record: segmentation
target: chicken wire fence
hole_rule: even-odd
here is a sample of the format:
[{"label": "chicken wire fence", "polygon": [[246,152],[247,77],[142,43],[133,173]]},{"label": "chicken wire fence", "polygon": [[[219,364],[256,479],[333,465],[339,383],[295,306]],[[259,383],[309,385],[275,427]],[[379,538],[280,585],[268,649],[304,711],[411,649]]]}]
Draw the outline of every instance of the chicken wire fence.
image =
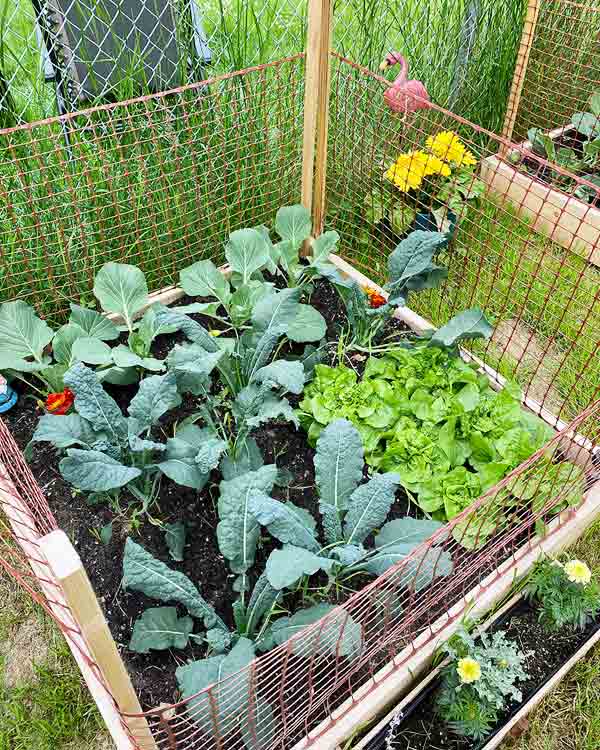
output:
[{"label": "chicken wire fence", "polygon": [[[158,91],[295,54],[305,49],[306,0],[233,0],[229,2],[180,0],[2,0],[0,18],[0,126],[34,120],[91,105],[106,99],[118,100]],[[334,48],[374,69],[389,50],[400,49],[409,58],[414,77],[424,79],[436,101],[491,127],[502,123],[502,104],[508,91],[522,27],[524,0],[402,0],[392,3],[357,0],[339,0],[334,3]]]},{"label": "chicken wire fence", "polygon": [[[448,268],[448,278],[441,290],[416,294],[409,304],[438,325],[461,308],[479,303],[495,321],[494,337],[463,355],[480,360],[494,379],[515,375],[524,387],[527,406],[540,414],[561,417],[558,436],[408,557],[357,593],[327,618],[201,694],[167,709],[144,706],[158,748],[291,748],[340,705],[336,720],[358,699],[352,693],[370,681],[371,688],[437,634],[432,623],[454,605],[454,620],[466,612],[465,594],[492,586],[499,562],[512,566],[539,543],[540,524],[566,504],[575,508],[550,524],[549,534],[571,519],[586,490],[598,479],[593,450],[600,442],[598,269],[593,263],[596,244],[580,242],[580,229],[592,226],[591,210],[578,218],[568,205],[543,217],[541,205],[527,215],[524,208],[536,189],[524,190],[515,200],[494,180],[503,174],[509,187],[517,184],[518,176],[505,177],[514,150],[533,162],[533,169],[561,169],[436,105],[413,112],[392,113],[382,99],[389,81],[335,54],[331,82],[326,224],[341,233],[341,254],[376,281],[384,282],[387,254],[417,220],[448,233],[448,245],[437,261]],[[48,318],[61,319],[72,300],[88,302],[94,274],[108,259],[138,263],[155,290],[177,280],[177,270],[202,257],[220,261],[227,232],[244,225],[271,224],[278,206],[299,201],[302,160],[304,57],[300,55],[172,90],[2,131],[3,146],[1,299],[26,299]],[[39,548],[38,539],[58,524],[7,428],[0,423],[0,452],[4,515],[0,564],[49,610],[91,668],[97,671]],[[439,144],[458,149],[460,169],[448,168],[444,192],[415,199],[414,152],[423,152],[429,166]],[[567,246],[551,240],[561,228],[572,235]],[[547,455],[567,461],[565,471],[554,472]]]}]

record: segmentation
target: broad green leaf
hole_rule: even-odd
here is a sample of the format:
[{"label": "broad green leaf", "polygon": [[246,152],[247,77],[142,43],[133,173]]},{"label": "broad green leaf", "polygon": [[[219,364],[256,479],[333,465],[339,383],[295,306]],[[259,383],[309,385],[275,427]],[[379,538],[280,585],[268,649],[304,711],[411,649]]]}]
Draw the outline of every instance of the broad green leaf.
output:
[{"label": "broad green leaf", "polygon": [[281,207],[276,214],[275,228],[279,236],[284,240],[289,241],[294,248],[298,250],[303,242],[310,237],[312,229],[312,223],[310,213],[304,206],[300,205],[289,206]]},{"label": "broad green leaf", "polygon": [[128,411],[130,418],[135,420],[135,429],[130,431],[138,435],[158,422],[161,416],[181,403],[181,398],[177,390],[176,379],[172,372],[165,375],[146,377],[141,381],[138,391],[129,404]]},{"label": "broad green leaf", "polygon": [[187,294],[193,297],[215,297],[226,307],[231,299],[231,293],[229,283],[225,277],[210,260],[201,260],[188,267],[180,272],[180,285]]},{"label": "broad green leaf", "polygon": [[331,544],[341,541],[342,537],[341,521],[343,512],[347,509],[350,496],[358,486],[362,478],[363,466],[363,448],[360,435],[354,426],[347,420],[339,419],[328,425],[321,434],[317,442],[317,448],[314,460],[315,473],[320,502],[319,508],[323,519],[323,528],[327,542]]},{"label": "broad green leaf", "polygon": [[[417,519],[407,516],[402,518],[394,519],[384,524],[380,531],[375,537],[375,546],[380,549],[391,545],[402,544],[407,544],[418,545],[427,539],[433,534],[444,526],[442,522],[424,519]],[[439,537],[439,542],[443,541],[443,537]]]},{"label": "broad green leaf", "polygon": [[600,136],[600,120],[598,115],[587,112],[578,112],[573,115],[571,121],[572,124],[578,132],[590,139],[595,138]]},{"label": "broad green leaf", "polygon": [[69,319],[69,324],[81,329],[83,335],[102,340],[103,341],[111,341],[116,340],[119,336],[119,331],[117,327],[109,318],[94,310],[87,308],[81,307],[75,304],[70,304],[71,313]]},{"label": "broad green leaf", "polygon": [[[246,726],[257,716],[257,695],[248,666],[253,660],[255,656],[254,644],[248,638],[240,638],[228,655],[219,655],[193,662],[177,668],[176,676],[182,699],[186,702],[190,717],[200,725],[209,737],[217,735],[223,737],[239,727]],[[213,686],[209,694],[205,690],[208,686]]]},{"label": "broad green leaf", "polygon": [[98,339],[91,337],[80,337],[75,340],[72,345],[71,354],[73,360],[95,365],[107,365],[112,364],[113,358],[111,348],[104,342]]},{"label": "broad green leaf", "polygon": [[277,466],[268,465],[229,480],[223,480],[220,484],[220,495],[218,503],[219,522],[217,526],[217,538],[220,551],[229,562],[231,568],[236,574],[245,573],[254,563],[256,549],[260,533],[260,527],[254,515],[250,512],[249,505],[250,498],[258,491],[265,494],[270,493],[277,478]]},{"label": "broad green leaf", "polygon": [[186,525],[182,520],[174,523],[165,524],[165,541],[170,555],[172,559],[178,562],[182,562],[184,550],[186,542]]},{"label": "broad green leaf", "polygon": [[595,92],[590,99],[590,109],[591,113],[597,117],[600,117],[600,92]]},{"label": "broad green leaf", "polygon": [[247,228],[238,230],[230,234],[225,249],[225,256],[230,265],[233,272],[239,274],[241,278],[241,284],[247,284],[253,273],[263,268],[270,260],[269,247],[262,233],[254,229]]},{"label": "broad green leaf", "polygon": [[166,460],[159,463],[158,468],[168,477],[179,484],[199,490],[208,482],[208,474],[202,473],[194,460],[199,449],[206,440],[214,434],[209,428],[202,429],[193,424],[178,427],[175,437],[167,440]]},{"label": "broad green leaf", "polygon": [[273,588],[269,582],[266,571],[263,571],[259,577],[255,585],[250,598],[247,609],[246,632],[251,635],[254,633],[264,616],[269,614],[282,595],[281,591]]},{"label": "broad green leaf", "polygon": [[323,233],[311,242],[311,261],[314,263],[320,263],[328,261],[329,255],[335,251],[338,242],[340,238],[338,233],[334,231],[328,231]]},{"label": "broad green leaf", "polygon": [[104,390],[96,374],[84,365],[78,362],[64,376],[65,385],[70,388],[75,395],[74,407],[78,414],[88,421],[93,429],[98,432],[105,432],[117,444],[122,443],[126,438],[128,433],[127,422],[117,404]]},{"label": "broad green leaf", "polygon": [[447,323],[433,334],[429,343],[433,346],[450,347],[455,345],[464,340],[471,340],[479,338],[490,338],[493,332],[493,328],[480,308],[476,307],[462,312],[455,316]]},{"label": "broad green leaf", "polygon": [[305,375],[303,365],[298,361],[278,360],[259,369],[255,374],[253,380],[258,382],[267,384],[271,387],[281,387],[284,393],[289,392],[296,394],[300,394],[303,389],[305,381]]},{"label": "broad green leaf", "polygon": [[210,386],[209,376],[224,355],[224,351],[207,352],[201,345],[191,344],[174,345],[166,360],[168,368],[176,374],[178,387],[181,392],[190,392],[196,395],[206,395]]},{"label": "broad green leaf", "polygon": [[104,265],[96,276],[93,290],[104,311],[118,314],[122,317],[127,328],[131,331],[133,327],[133,321],[136,315],[147,302],[148,296],[148,289],[143,272],[133,265],[110,262]]},{"label": "broad green leaf", "polygon": [[299,427],[299,418],[287,399],[271,395],[263,398],[254,416],[246,418],[246,424],[250,427],[257,427],[264,423],[276,420],[290,421],[297,427]]},{"label": "broad green leaf", "polygon": [[246,322],[251,316],[254,306],[262,296],[272,291],[274,287],[272,284],[257,280],[251,280],[246,284],[238,288],[231,296],[229,307],[229,315],[233,325],[240,326]]},{"label": "broad green leaf", "polygon": [[142,318],[139,324],[136,335],[138,339],[143,345],[143,351],[134,350],[143,357],[149,354],[151,345],[155,338],[160,335],[164,335],[174,333],[177,329],[176,325],[169,325],[156,314],[160,307],[153,306],[147,309]]},{"label": "broad green leaf", "polygon": [[96,450],[84,450],[71,448],[67,450],[67,456],[60,461],[59,468],[62,475],[65,479],[79,489],[86,491],[106,491],[123,486],[141,475],[141,469],[125,466],[118,461],[106,454]]},{"label": "broad green leaf", "polygon": [[79,446],[89,448],[98,438],[98,434],[93,431],[88,423],[78,414],[59,415],[45,414],[39,420],[32,441],[43,441],[52,443],[56,448],[67,448],[73,446]]},{"label": "broad green leaf", "polygon": [[218,466],[222,455],[228,448],[227,442],[214,436],[212,436],[203,443],[195,457],[195,462],[202,473],[207,474]]},{"label": "broad green leaf", "polygon": [[[315,654],[322,655],[356,657],[361,653],[363,643],[361,626],[350,615],[345,609],[328,604],[323,603],[297,612],[290,617],[279,618],[272,624],[272,634],[277,645],[282,644],[300,632],[304,630],[302,637],[295,640],[292,649],[292,654],[308,658]],[[318,626],[308,628],[324,618],[327,618]]]},{"label": "broad green leaf", "polygon": [[434,578],[448,575],[452,570],[452,561],[449,553],[437,547],[433,547],[415,553],[415,544],[409,543],[400,543],[395,545],[390,545],[380,548],[365,561],[358,564],[357,568],[365,570],[375,576],[381,575],[390,568],[403,561],[407,561],[394,579],[394,585],[401,585],[419,591],[431,583]]},{"label": "broad green leaf", "polygon": [[52,349],[55,361],[62,364],[70,366],[78,359],[73,356],[73,345],[79,339],[88,335],[77,325],[67,324],[58,329],[54,337],[52,343]]},{"label": "broad green leaf", "polygon": [[177,309],[170,309],[161,305],[156,304],[152,306],[156,313],[157,324],[176,326],[177,330],[181,330],[190,341],[199,345],[208,352],[217,352],[220,348],[215,340],[202,325]]},{"label": "broad green leaf", "polygon": [[249,383],[257,370],[266,365],[280,336],[284,334],[294,317],[302,291],[299,287],[270,293],[259,300],[252,311],[252,320],[256,329],[260,335],[253,348],[253,352],[249,362],[245,367],[247,377]]},{"label": "broad green leaf", "polygon": [[193,621],[191,617],[186,616],[179,618],[175,607],[158,607],[145,610],[140,618],[135,622],[131,639],[128,648],[138,653],[148,653],[152,650],[163,650],[172,648],[183,649],[187,647],[190,635],[193,630]]},{"label": "broad green leaf", "polygon": [[0,305],[0,360],[2,370],[11,369],[22,372],[39,369],[51,363],[43,353],[45,348],[52,340],[54,333],[50,327],[36,315],[32,307],[20,300]]},{"label": "broad green leaf", "polygon": [[364,541],[371,532],[384,523],[394,501],[396,489],[400,481],[400,475],[393,473],[375,474],[370,481],[356,489],[349,498],[347,511],[344,522],[344,535],[348,544],[356,544]]},{"label": "broad green leaf", "polygon": [[97,371],[98,380],[102,383],[107,383],[115,385],[130,385],[139,381],[139,375],[134,367],[124,368],[115,366]]},{"label": "broad green leaf", "polygon": [[166,446],[167,445],[150,440],[143,439],[135,435],[130,433],[128,439],[130,449],[133,453],[148,451],[155,451],[162,452],[166,450]]},{"label": "broad green leaf", "polygon": [[286,334],[291,341],[302,343],[319,341],[325,336],[327,328],[326,322],[321,313],[311,306],[303,304],[298,304],[295,316],[287,328]]},{"label": "broad green leaf", "polygon": [[200,314],[208,317],[219,318],[218,309],[220,304],[217,300],[216,302],[198,303],[191,303],[188,305],[178,305],[176,309],[180,313],[188,315],[193,314]]},{"label": "broad green leaf", "polygon": [[291,587],[305,575],[311,576],[319,570],[329,573],[334,563],[331,559],[319,556],[305,549],[287,543],[283,548],[272,551],[267,561],[266,571],[269,582],[273,588],[278,590]]},{"label": "broad green leaf", "polygon": [[126,369],[138,367],[153,371],[160,371],[164,369],[164,362],[151,357],[142,357],[134,352],[127,346],[121,344],[112,349],[113,360],[116,366],[120,368]]},{"label": "broad green leaf", "polygon": [[227,455],[223,457],[221,464],[221,472],[224,480],[230,480],[242,475],[249,471],[254,471],[260,468],[263,464],[263,460],[262,455],[256,441],[252,438],[247,438],[243,444],[238,446],[235,456]]},{"label": "broad green leaf", "polygon": [[208,646],[213,654],[221,654],[226,652],[230,647],[232,639],[232,634],[218,628],[212,628],[207,630],[205,635]]},{"label": "broad green leaf", "polygon": [[432,258],[447,242],[447,238],[443,233],[417,230],[412,232],[404,239],[398,245],[388,258],[388,269],[390,281],[387,287],[390,291],[390,303],[397,299],[399,303],[406,298],[408,291],[428,288],[438,282],[441,270],[432,263]]},{"label": "broad green leaf", "polygon": [[261,492],[255,491],[248,500],[248,510],[260,524],[266,527],[270,533],[283,543],[289,543],[315,552],[319,552],[320,546],[312,530],[296,512],[285,504],[267,496]]},{"label": "broad green leaf", "polygon": [[125,552],[123,562],[123,588],[137,591],[155,599],[166,602],[177,602],[186,607],[192,616],[202,619],[206,628],[217,626],[227,631],[227,628],[209,603],[205,601],[189,578],[182,573],[173,570],[150,554],[141,546],[128,537],[125,543]]},{"label": "broad green leaf", "polygon": [[39,370],[40,374],[48,385],[49,391],[54,393],[63,391],[64,386],[63,378],[70,366],[63,364],[54,364]]}]

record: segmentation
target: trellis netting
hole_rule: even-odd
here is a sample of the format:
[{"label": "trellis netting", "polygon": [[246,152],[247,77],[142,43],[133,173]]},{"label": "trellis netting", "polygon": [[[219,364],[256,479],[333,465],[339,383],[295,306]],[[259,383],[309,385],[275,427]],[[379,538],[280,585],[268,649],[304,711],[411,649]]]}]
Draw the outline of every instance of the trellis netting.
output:
[{"label": "trellis netting", "polygon": [[[304,50],[306,27],[306,0],[234,0],[224,3],[184,0],[120,2],[113,0],[6,0],[0,20],[0,127],[56,114],[57,106],[67,110],[158,91],[292,55]],[[334,48],[374,70],[387,52],[398,48],[411,60],[413,77],[425,80],[437,101],[491,128],[501,125],[503,110],[497,106],[506,99],[520,37],[525,0],[402,0],[392,3],[341,1],[335,4]]]},{"label": "trellis netting", "polygon": [[[362,271],[374,284],[385,282],[388,254],[407,230],[419,224],[445,232],[448,242],[436,261],[449,270],[443,287],[411,295],[402,319],[417,330],[444,323],[456,311],[479,304],[495,323],[490,342],[475,342],[461,354],[479,365],[497,387],[513,377],[523,388],[523,405],[556,428],[556,437],[407,557],[357,592],[322,620],[188,700],[161,707],[144,705],[145,713],[135,717],[120,709],[107,679],[93,659],[41,549],[40,539],[60,525],[5,424],[0,422],[0,486],[3,517],[0,564],[46,607],[62,628],[107,711],[111,709],[134,747],[185,750],[205,748],[296,748],[342,722],[354,708],[456,626],[473,604],[490,605],[499,581],[524,572],[542,548],[596,515],[600,432],[600,292],[592,204],[578,215],[570,204],[555,205],[533,177],[524,187],[518,167],[525,159],[529,177],[551,167],[547,160],[440,106],[447,103],[421,71],[434,104],[415,111],[391,112],[382,96],[392,82],[337,53],[332,54],[324,225],[340,232],[341,267]],[[53,323],[63,320],[71,302],[90,303],[94,273],[109,259],[139,264],[154,291],[176,283],[180,269],[203,257],[221,261],[227,233],[242,226],[271,225],[277,208],[300,200],[303,153],[304,54],[300,54],[173,89],[1,131],[0,244],[0,300],[25,299]],[[417,194],[423,175],[414,165],[436,165],[441,180],[437,194]],[[579,187],[595,188],[588,179],[569,175]]]}]

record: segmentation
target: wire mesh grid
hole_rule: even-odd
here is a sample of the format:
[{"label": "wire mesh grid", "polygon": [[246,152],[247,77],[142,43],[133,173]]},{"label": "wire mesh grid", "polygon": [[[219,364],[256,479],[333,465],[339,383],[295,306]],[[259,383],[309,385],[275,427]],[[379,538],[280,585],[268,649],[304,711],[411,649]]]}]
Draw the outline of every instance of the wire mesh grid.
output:
[{"label": "wire mesh grid", "polygon": [[600,7],[595,1],[581,2],[574,0],[529,0],[530,17],[536,21],[523,41],[530,46],[529,60],[525,70],[520,73],[523,86],[516,113],[516,120],[512,138],[517,141],[525,140],[529,128],[540,128],[546,131],[565,128],[570,124],[574,114],[589,111],[590,97],[600,89],[600,51],[597,38],[600,33]]},{"label": "wire mesh grid", "polygon": [[[384,281],[387,273],[387,257],[398,241],[416,226],[449,232],[453,239],[438,260],[449,269],[447,282],[439,290],[414,296],[410,305],[438,326],[460,311],[478,304],[495,322],[495,332],[489,344],[474,351],[505,376],[515,376],[526,389],[526,395],[548,410],[567,419],[575,417],[597,397],[600,380],[600,256],[600,214],[590,205],[581,210],[579,201],[563,201],[561,192],[556,199],[546,188],[540,195],[538,173],[551,170],[563,176],[567,173],[521,147],[511,146],[496,136],[435,105],[405,115],[392,112],[384,105],[383,92],[389,84],[378,76],[336,57],[333,65],[327,190],[329,227],[336,227],[342,237],[342,254],[374,280]],[[453,166],[448,176],[436,175],[416,188],[408,187],[413,174],[418,178],[418,153],[431,153],[426,141],[440,134],[455,133],[474,160],[469,170]],[[385,173],[401,157],[409,180],[396,186]],[[597,189],[582,178],[568,176],[579,186],[586,185],[598,198]],[[506,146],[507,154],[503,159],[496,154]],[[513,154],[521,161],[515,167]]]},{"label": "wire mesh grid", "polygon": [[[307,0],[234,0],[230,2],[187,0],[120,2],[113,0],[4,0],[0,26],[0,127],[22,120],[30,121],[88,105],[109,98],[116,100],[144,94],[293,55],[304,50]],[[500,127],[520,37],[524,5],[523,0],[436,0],[383,3],[342,0],[334,3],[334,48],[374,69],[388,52],[396,48],[407,55],[414,75],[426,81],[434,100],[490,127]]]},{"label": "wire mesh grid", "polygon": [[[553,245],[511,206],[490,194],[456,210],[456,232],[442,259],[451,269],[443,292],[425,294],[416,306],[436,324],[468,303],[479,302],[500,322],[510,321],[503,338],[473,352],[501,371],[521,376],[536,400],[566,417],[581,412],[555,439],[402,562],[371,583],[312,628],[255,661],[249,668],[174,708],[149,712],[148,719],[159,748],[291,748],[308,732],[370,679],[381,680],[380,670],[392,658],[396,669],[435,636],[431,624],[455,603],[454,619],[465,611],[461,599],[476,586],[489,587],[501,560],[511,566],[536,544],[540,520],[549,520],[551,532],[562,525],[550,520],[557,507],[577,503],[598,477],[591,449],[600,442],[597,401],[598,297],[597,270],[575,253]],[[4,132],[14,180],[5,192],[4,232],[14,249],[3,295],[25,298],[49,315],[65,310],[74,295],[88,295],[93,273],[106,260],[119,258],[139,263],[161,286],[173,279],[176,269],[199,257],[218,257],[225,233],[244,224],[269,223],[280,204],[297,201],[300,179],[303,58],[299,56],[192,86]],[[385,257],[399,236],[374,218],[374,206],[390,196],[383,173],[401,152],[425,148],[427,138],[453,129],[478,160],[496,154],[503,141],[438,107],[403,116],[386,111],[382,95],[389,82],[337,57],[333,68],[328,179],[328,223],[342,234],[344,255],[378,281],[385,278]],[[40,535],[57,526],[42,494],[5,427],[0,432],[4,468],[26,510],[29,533]],[[36,563],[36,552],[22,553],[24,536],[4,526],[1,565],[44,600],[26,559]],[[547,381],[531,370],[558,356],[559,368]],[[60,128],[61,121],[73,130],[71,162]],[[566,458],[573,463],[558,477],[550,468]],[[419,576],[427,571],[434,583],[420,588]],[[101,206],[97,207],[99,178],[105,181]],[[449,228],[448,205],[441,214],[442,228]],[[24,259],[20,277],[15,271],[14,260]],[[569,384],[561,386],[560,373],[569,373]],[[558,390],[557,402],[550,401],[551,386]],[[532,390],[541,379],[543,393]]]},{"label": "wire mesh grid", "polygon": [[[146,273],[151,289],[166,286],[176,278],[179,268],[201,258],[220,259],[227,232],[241,226],[266,222],[281,205],[298,202],[300,188],[303,82],[303,60],[301,56],[160,94],[85,111],[49,121],[0,133],[5,146],[0,159],[0,172],[5,175],[0,192],[0,299],[19,298],[43,303],[40,312],[55,319],[68,310],[69,301],[88,297],[97,270],[108,260],[137,263]],[[61,124],[72,132],[70,153],[63,138]]]}]

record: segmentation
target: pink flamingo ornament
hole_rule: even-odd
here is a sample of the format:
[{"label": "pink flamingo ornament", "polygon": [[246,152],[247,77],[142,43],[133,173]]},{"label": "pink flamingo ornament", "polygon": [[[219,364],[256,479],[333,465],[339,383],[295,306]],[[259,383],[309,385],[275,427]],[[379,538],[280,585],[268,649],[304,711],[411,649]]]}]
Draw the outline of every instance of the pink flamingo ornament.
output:
[{"label": "pink flamingo ornament", "polygon": [[405,58],[399,52],[392,52],[387,55],[380,66],[381,72],[399,63],[401,67],[401,73],[384,93],[384,99],[387,105],[392,111],[404,114],[422,109],[428,109],[431,105],[429,95],[423,83],[418,80],[407,80],[408,72],[408,64]]}]

